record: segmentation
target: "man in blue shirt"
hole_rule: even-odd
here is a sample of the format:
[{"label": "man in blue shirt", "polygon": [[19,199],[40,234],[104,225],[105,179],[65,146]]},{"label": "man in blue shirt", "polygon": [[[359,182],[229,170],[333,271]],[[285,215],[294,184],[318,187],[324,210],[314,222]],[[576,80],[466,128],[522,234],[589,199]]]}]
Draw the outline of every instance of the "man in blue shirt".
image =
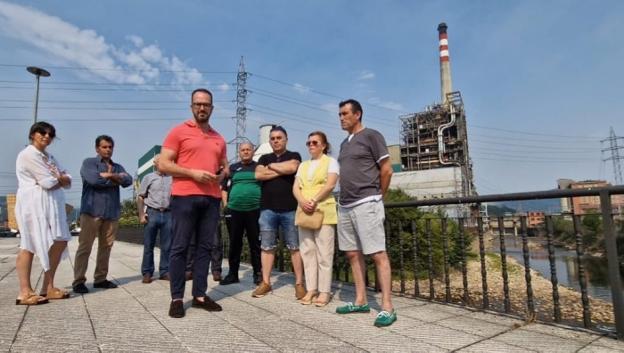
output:
[{"label": "man in blue shirt", "polygon": [[119,186],[126,187],[132,185],[132,179],[121,165],[113,162],[111,158],[113,153],[114,141],[110,136],[103,135],[96,137],[95,144],[97,157],[84,159],[80,173],[82,177],[83,189],[82,189],[79,243],[75,258],[73,290],[76,293],[88,293],[89,289],[85,285],[88,262],[94,240],[98,237],[98,249],[94,279],[94,288],[117,288],[116,284],[107,280],[108,267],[110,254],[116,235],[121,212],[120,193]]}]

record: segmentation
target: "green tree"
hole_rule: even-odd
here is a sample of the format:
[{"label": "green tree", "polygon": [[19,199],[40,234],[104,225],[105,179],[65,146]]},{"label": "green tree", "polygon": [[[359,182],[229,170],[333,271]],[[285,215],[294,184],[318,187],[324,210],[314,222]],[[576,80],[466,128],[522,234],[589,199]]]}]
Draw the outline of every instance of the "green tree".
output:
[{"label": "green tree", "polygon": [[122,200],[121,209],[121,216],[119,221],[120,225],[139,225],[137,206],[136,200],[132,198]]},{"label": "green tree", "polygon": [[[449,265],[457,267],[461,264],[463,250],[467,257],[469,248],[474,237],[468,230],[464,230],[464,246],[462,250],[458,224],[456,219],[448,218],[441,209],[430,209],[423,211],[415,207],[406,207],[402,208],[386,208],[386,219],[387,247],[393,268],[398,268],[400,264],[400,256],[403,252],[403,268],[413,276],[424,277],[428,276],[429,262],[429,249],[431,245],[432,263],[432,269],[435,276],[442,276],[444,269],[444,240],[446,236],[448,261]],[[399,190],[389,190],[384,200],[386,204],[394,202],[402,202],[411,200],[410,196]],[[443,237],[442,226],[444,218],[446,225],[446,231]],[[429,224],[431,244],[429,247],[429,240],[427,228]],[[414,249],[419,248],[416,254]]]}]

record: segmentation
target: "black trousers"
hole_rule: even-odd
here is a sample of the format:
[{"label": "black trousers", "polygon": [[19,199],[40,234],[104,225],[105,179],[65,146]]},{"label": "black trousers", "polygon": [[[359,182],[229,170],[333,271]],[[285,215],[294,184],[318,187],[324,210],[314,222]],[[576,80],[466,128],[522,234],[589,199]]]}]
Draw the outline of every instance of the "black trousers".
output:
[{"label": "black trousers", "polygon": [[220,199],[207,196],[191,195],[193,196],[173,196],[171,200],[172,234],[172,241],[170,251],[170,262],[169,266],[170,282],[170,288],[172,299],[180,299],[184,297],[185,281],[185,271],[189,244],[195,234],[196,246],[193,268],[193,283],[192,292],[194,297],[200,297],[205,295],[207,288],[208,267],[210,262],[212,251],[218,246],[217,233],[219,218]]},{"label": "black trousers", "polygon": [[[222,226],[218,225],[216,234],[217,238],[217,245],[210,253],[210,272],[215,273],[221,274],[222,270],[223,251],[222,236],[221,227]],[[187,257],[186,268],[186,272],[192,272],[194,264],[196,249],[196,234],[191,239],[189,246]]]},{"label": "black trousers", "polygon": [[250,251],[250,258],[254,274],[261,273],[260,246],[259,226],[258,222],[260,209],[251,211],[240,211],[230,210],[231,214],[229,237],[230,243],[228,258],[229,264],[229,273],[238,275],[241,254],[243,246],[243,235],[245,234],[247,238]]}]

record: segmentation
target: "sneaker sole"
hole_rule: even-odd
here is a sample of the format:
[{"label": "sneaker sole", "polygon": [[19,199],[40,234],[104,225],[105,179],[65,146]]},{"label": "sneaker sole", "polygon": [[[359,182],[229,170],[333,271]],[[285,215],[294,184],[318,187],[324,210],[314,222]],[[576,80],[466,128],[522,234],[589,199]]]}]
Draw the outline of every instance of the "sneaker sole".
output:
[{"label": "sneaker sole", "polygon": [[375,322],[374,325],[376,327],[387,327],[393,324],[393,323],[397,321],[397,319],[396,317],[393,321],[387,324],[382,324]]}]

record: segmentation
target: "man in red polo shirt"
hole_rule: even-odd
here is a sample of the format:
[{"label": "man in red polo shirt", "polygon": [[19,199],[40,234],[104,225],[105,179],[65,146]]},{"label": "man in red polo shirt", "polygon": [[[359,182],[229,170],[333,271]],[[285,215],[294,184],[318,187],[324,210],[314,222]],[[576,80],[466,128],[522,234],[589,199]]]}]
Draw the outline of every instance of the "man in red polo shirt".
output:
[{"label": "man in red polo shirt", "polygon": [[229,172],[225,139],[210,126],[209,119],[213,109],[213,100],[211,91],[201,88],[193,91],[191,107],[194,118],[186,121],[171,130],[163,142],[159,167],[163,172],[173,177],[171,192],[172,240],[169,265],[170,285],[172,300],[169,311],[169,316],[179,318],[185,315],[183,304],[185,284],[185,273],[186,257],[191,237],[196,235],[196,251],[193,269],[192,306],[211,311],[222,311],[221,306],[206,295],[208,270],[211,251],[218,245],[217,234],[221,193],[219,185],[223,178]]}]

